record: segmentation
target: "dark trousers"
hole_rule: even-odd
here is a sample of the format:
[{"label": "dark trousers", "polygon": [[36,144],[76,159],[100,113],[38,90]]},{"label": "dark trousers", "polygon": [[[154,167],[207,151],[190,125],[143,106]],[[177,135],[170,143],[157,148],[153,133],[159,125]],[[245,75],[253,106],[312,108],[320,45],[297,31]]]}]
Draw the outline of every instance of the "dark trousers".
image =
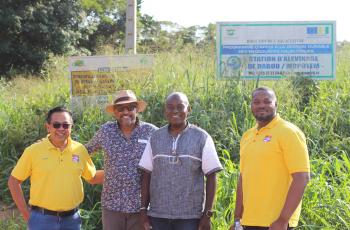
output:
[{"label": "dark trousers", "polygon": [[173,219],[159,218],[151,217],[151,222],[152,230],[198,230],[199,223],[199,219]]},{"label": "dark trousers", "polygon": [[[251,226],[243,226],[243,229],[246,230],[267,230],[270,228],[268,227]],[[288,230],[293,230],[296,228],[288,227]]]}]

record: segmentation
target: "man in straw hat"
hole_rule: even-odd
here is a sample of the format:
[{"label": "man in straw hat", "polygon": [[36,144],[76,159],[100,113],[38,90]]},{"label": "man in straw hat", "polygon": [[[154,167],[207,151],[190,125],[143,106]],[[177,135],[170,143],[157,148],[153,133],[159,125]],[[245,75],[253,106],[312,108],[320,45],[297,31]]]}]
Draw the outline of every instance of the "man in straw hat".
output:
[{"label": "man in straw hat", "polygon": [[117,93],[116,99],[106,107],[106,111],[114,116],[117,121],[104,123],[86,146],[89,153],[102,149],[105,153],[104,162],[105,177],[103,186],[101,202],[102,204],[102,221],[104,230],[139,230],[141,227],[139,215],[141,204],[140,195],[141,191],[140,184],[140,180],[141,174],[138,169],[138,163],[144,150],[150,136],[157,128],[153,125],[139,120],[137,116],[137,112],[142,112],[146,109],[147,103],[141,100],[137,100],[135,94],[130,90],[122,90]]}]

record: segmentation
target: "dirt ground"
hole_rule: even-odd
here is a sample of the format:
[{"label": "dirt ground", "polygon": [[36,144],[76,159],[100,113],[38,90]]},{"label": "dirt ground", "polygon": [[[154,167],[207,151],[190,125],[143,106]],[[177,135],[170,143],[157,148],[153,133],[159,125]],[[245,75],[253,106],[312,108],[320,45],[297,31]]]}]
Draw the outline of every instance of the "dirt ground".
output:
[{"label": "dirt ground", "polygon": [[5,205],[4,203],[0,201],[0,221],[11,218],[16,218],[20,216],[20,214],[18,210],[16,209],[14,204],[9,206]]}]

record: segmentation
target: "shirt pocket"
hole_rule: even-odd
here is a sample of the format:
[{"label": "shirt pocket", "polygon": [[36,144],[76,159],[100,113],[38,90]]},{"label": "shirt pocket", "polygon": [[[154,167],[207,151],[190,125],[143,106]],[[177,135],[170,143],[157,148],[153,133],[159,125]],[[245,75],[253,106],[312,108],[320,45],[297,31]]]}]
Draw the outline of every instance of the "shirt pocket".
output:
[{"label": "shirt pocket", "polygon": [[202,161],[198,158],[193,157],[189,157],[189,162],[191,171],[193,172],[202,171],[201,165],[202,167]]}]

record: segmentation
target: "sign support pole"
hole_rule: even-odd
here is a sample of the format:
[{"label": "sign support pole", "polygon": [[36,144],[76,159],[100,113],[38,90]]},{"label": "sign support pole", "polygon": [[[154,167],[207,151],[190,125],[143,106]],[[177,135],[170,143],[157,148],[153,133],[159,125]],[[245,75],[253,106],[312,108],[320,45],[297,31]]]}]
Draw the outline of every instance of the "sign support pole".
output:
[{"label": "sign support pole", "polygon": [[125,53],[128,54],[136,54],[136,22],[137,18],[136,13],[136,0],[127,0],[126,18],[126,22],[125,41]]}]

